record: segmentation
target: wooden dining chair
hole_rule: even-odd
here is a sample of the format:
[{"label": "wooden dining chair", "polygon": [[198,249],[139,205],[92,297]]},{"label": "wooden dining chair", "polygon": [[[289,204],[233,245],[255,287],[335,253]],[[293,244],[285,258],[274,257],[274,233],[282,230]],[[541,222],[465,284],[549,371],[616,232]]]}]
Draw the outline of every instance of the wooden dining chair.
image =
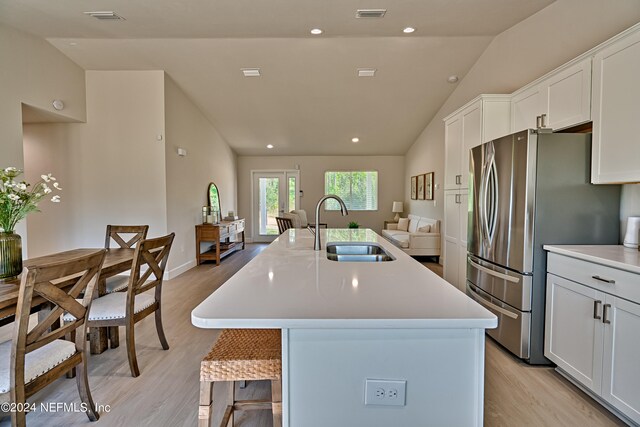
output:
[{"label": "wooden dining chair", "polygon": [[[107,225],[105,241],[105,248],[110,249],[112,241],[116,243],[119,248],[127,249],[131,249],[141,240],[146,239],[149,227],[148,225]],[[118,292],[126,290],[129,278],[127,275],[117,275],[105,279],[105,289],[106,293]]]},{"label": "wooden dining chair", "polygon": [[[126,292],[114,292],[95,299],[92,304],[88,317],[88,324],[89,328],[100,327],[125,327],[127,352],[132,376],[136,377],[140,375],[135,348],[134,324],[155,312],[155,323],[159,339],[163,349],[168,351],[169,345],[164,334],[161,315],[161,300],[163,277],[175,233],[163,237],[141,240],[136,247],[131,273]],[[74,317],[69,312],[64,318],[65,322]],[[142,270],[146,265],[146,271]]]},{"label": "wooden dining chair", "polygon": [[[5,365],[0,371],[0,402],[8,402],[19,405],[26,403],[26,399],[75,367],[77,371],[76,379],[79,395],[86,408],[87,415],[91,421],[96,421],[99,417],[92,399],[87,378],[86,321],[88,312],[92,303],[92,298],[106,250],[98,250],[90,254],[65,261],[31,266],[23,270],[19,291],[13,339],[0,344],[0,363]],[[50,312],[42,313],[42,319],[33,328],[29,328],[31,308],[35,299],[45,301],[51,306]],[[12,425],[20,427],[26,425],[26,411],[20,410],[11,413]],[[63,312],[73,313],[73,320],[60,327],[56,327]],[[65,335],[73,337],[72,341],[64,340]],[[78,299],[83,292],[85,297]]]},{"label": "wooden dining chair", "polygon": [[276,221],[278,226],[279,232],[279,234],[281,234],[288,229],[293,228],[293,223],[291,219],[290,218],[276,217]]}]

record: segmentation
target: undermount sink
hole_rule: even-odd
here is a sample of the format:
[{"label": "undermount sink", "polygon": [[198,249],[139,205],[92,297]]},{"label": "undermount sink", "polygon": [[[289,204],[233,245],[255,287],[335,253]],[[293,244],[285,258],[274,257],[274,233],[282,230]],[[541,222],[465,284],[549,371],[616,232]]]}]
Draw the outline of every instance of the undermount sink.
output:
[{"label": "undermount sink", "polygon": [[384,250],[381,246],[373,243],[328,243],[326,246],[327,258],[330,260],[340,262],[381,262],[392,261],[396,259]]}]

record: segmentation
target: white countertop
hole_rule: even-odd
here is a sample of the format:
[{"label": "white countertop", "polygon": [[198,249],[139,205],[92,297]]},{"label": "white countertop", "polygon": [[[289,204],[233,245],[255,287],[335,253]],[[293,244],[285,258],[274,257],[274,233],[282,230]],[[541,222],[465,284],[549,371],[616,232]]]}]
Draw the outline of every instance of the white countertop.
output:
[{"label": "white countertop", "polygon": [[544,245],[543,248],[548,251],[584,260],[630,272],[640,274],[640,251],[633,248],[627,248],[621,245]]},{"label": "white countertop", "polygon": [[[396,247],[369,229],[321,229],[322,251],[313,251],[313,235],[307,229],[290,229],[283,234],[192,311],[192,324],[202,328],[493,328],[497,326],[497,317]],[[326,259],[326,242],[339,242],[343,241],[376,242],[395,257],[394,261],[372,263],[362,262],[337,262]]]}]

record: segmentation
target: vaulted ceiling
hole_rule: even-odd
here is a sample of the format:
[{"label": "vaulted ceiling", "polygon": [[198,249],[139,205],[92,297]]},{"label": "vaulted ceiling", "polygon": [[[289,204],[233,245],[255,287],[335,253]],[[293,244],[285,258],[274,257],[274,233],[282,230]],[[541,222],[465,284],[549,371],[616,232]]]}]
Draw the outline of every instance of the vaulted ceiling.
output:
[{"label": "vaulted ceiling", "polygon": [[[550,4],[553,0],[297,0],[115,0],[100,5],[82,0],[0,0],[0,22],[44,38],[86,70],[165,70],[212,122],[235,151],[241,155],[381,155],[404,154],[456,86],[446,81],[451,74],[463,77],[495,36]],[[98,20],[82,13],[97,10],[114,11],[126,20]],[[384,18],[355,18],[356,9],[387,9]],[[261,68],[261,77],[242,77],[241,68]],[[357,77],[357,68],[376,68],[375,77]],[[325,31],[317,37],[308,32],[314,27]],[[402,29],[409,26],[416,28],[413,34],[404,34]],[[361,139],[357,144],[351,142],[352,136]]]}]

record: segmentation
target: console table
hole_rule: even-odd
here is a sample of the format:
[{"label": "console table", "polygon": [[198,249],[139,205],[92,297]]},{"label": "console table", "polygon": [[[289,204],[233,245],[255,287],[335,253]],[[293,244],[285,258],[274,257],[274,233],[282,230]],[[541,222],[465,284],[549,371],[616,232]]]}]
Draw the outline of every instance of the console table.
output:
[{"label": "console table", "polygon": [[[222,221],[217,224],[199,224],[195,226],[196,240],[196,256],[198,265],[205,261],[215,260],[218,266],[220,263],[220,259],[238,250],[245,248],[245,234],[244,236],[245,222],[244,218],[232,221]],[[201,242],[213,242],[213,247],[201,253]]]}]

